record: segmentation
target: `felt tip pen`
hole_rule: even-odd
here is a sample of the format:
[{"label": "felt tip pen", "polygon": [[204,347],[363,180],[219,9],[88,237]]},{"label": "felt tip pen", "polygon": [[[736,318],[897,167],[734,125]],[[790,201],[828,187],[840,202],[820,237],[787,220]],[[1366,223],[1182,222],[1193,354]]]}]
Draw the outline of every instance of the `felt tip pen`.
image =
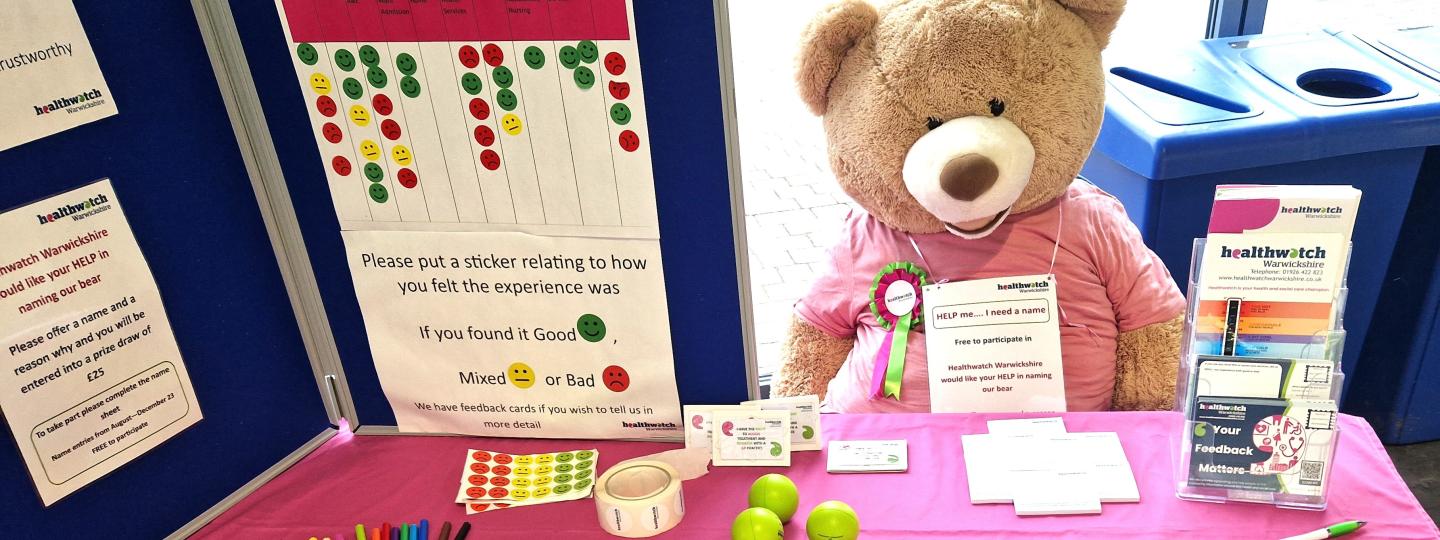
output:
[{"label": "felt tip pen", "polygon": [[410,524],[409,531],[409,540],[418,540],[419,534],[419,524]]},{"label": "felt tip pen", "polygon": [[358,524],[355,526],[356,540],[367,540],[365,526],[362,524]]},{"label": "felt tip pen", "polygon": [[470,524],[467,522],[463,522],[459,528],[454,539],[455,540],[465,540],[468,535],[470,528]]},{"label": "felt tip pen", "polygon": [[451,529],[451,523],[447,521],[442,524],[440,530],[438,540],[449,540]]},{"label": "felt tip pen", "polygon": [[387,522],[383,522],[379,538],[374,540],[391,540],[392,535],[391,530],[391,525]]},{"label": "felt tip pen", "polygon": [[418,537],[418,540],[429,540],[429,524],[428,519],[422,519],[420,522],[420,529]]},{"label": "felt tip pen", "polygon": [[387,540],[386,538],[382,537],[381,528],[377,527],[371,529],[371,540]]},{"label": "felt tip pen", "polygon": [[1352,520],[1335,524],[1324,528],[1299,535],[1286,538],[1281,540],[1322,540],[1339,537],[1356,531],[1365,525],[1365,521]]},{"label": "felt tip pen", "polygon": [[401,526],[396,526],[391,529],[391,533],[390,540],[402,540],[401,535]]}]

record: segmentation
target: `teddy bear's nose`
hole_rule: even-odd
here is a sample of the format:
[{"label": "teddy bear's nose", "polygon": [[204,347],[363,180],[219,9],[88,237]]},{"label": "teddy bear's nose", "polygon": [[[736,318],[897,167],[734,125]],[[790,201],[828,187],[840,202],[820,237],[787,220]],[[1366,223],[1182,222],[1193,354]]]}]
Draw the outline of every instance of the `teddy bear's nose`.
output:
[{"label": "teddy bear's nose", "polygon": [[979,154],[972,153],[953,158],[943,167],[939,179],[940,185],[946,194],[960,201],[973,201],[989,190],[999,178],[999,168],[991,159]]}]

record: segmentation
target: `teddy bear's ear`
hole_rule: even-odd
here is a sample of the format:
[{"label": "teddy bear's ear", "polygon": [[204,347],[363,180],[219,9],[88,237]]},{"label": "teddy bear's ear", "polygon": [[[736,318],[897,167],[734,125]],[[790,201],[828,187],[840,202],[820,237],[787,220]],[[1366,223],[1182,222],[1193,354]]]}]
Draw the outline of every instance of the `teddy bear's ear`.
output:
[{"label": "teddy bear's ear", "polygon": [[843,0],[824,9],[806,28],[802,34],[797,60],[796,80],[801,98],[815,114],[820,115],[826,111],[830,86],[839,69],[841,62],[848,52],[859,40],[872,31],[878,19],[878,14],[874,7],[862,0]]},{"label": "teddy bear's ear", "polygon": [[1094,35],[1102,48],[1106,45],[1124,9],[1126,0],[1058,0],[1059,3],[1083,19]]}]

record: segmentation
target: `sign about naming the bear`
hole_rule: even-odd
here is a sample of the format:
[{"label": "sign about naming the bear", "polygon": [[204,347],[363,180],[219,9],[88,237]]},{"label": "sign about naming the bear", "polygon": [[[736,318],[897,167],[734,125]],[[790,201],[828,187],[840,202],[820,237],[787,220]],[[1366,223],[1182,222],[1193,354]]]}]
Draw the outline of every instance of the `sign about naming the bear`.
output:
[{"label": "sign about naming the bear", "polygon": [[68,1],[42,0],[12,0],[4,4],[5,15],[0,17],[0,126],[0,151],[116,114],[116,108],[73,4]]},{"label": "sign about naming the bear", "polygon": [[1066,410],[1054,276],[1033,275],[933,284],[923,288],[926,328],[925,333],[932,412],[1049,412]]},{"label": "sign about naming the bear", "polygon": [[380,382],[403,431],[522,437],[577,438],[675,438],[682,433],[659,242],[651,239],[607,239],[588,237],[547,237],[515,232],[465,232],[343,231],[342,236]]},{"label": "sign about naming the bear", "polygon": [[0,229],[7,237],[0,245],[0,392],[0,406],[43,502],[49,505],[154,448],[200,420],[202,416],[155,283],[108,179],[0,214]]}]

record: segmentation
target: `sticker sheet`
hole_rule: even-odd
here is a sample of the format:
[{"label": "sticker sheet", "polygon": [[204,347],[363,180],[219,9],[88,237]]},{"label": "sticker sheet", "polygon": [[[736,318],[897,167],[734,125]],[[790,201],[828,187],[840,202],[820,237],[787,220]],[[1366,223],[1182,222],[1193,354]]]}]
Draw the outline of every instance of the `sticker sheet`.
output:
[{"label": "sticker sheet", "polygon": [[342,229],[497,231],[658,239],[658,231],[644,91],[629,0],[440,0],[428,2],[392,2],[380,0],[277,0],[293,63]]},{"label": "sticker sheet", "polygon": [[599,452],[593,449],[537,454],[518,454],[472,449],[468,451],[456,502],[465,505],[468,514],[514,507],[590,498],[596,478],[595,467]]}]

